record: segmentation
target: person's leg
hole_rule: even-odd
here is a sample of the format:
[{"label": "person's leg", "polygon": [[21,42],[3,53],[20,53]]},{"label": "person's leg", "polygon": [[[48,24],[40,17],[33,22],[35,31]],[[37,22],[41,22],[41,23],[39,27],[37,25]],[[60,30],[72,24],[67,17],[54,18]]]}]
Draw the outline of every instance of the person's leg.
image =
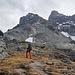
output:
[{"label": "person's leg", "polygon": [[33,52],[29,51],[29,56],[31,60],[32,57],[32,53]]},{"label": "person's leg", "polygon": [[28,49],[26,52],[26,58],[28,58]]}]

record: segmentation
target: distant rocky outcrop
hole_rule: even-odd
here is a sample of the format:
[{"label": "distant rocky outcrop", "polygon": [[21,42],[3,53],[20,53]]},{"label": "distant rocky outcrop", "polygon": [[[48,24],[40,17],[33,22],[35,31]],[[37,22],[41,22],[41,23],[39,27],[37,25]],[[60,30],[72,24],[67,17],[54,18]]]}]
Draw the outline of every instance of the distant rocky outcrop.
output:
[{"label": "distant rocky outcrop", "polygon": [[74,31],[75,27],[75,15],[69,16],[64,15],[60,13],[57,12],[59,11],[54,11],[56,10],[52,11],[49,17],[48,22],[53,28],[61,31],[68,32],[70,35],[75,36],[75,29]]},{"label": "distant rocky outcrop", "polygon": [[58,13],[58,11],[54,11],[56,10],[52,11],[49,17],[48,21],[50,21],[50,23],[54,24],[52,25],[57,25],[55,23],[59,21],[59,23],[63,23],[64,20],[65,22],[65,17],[66,19],[65,15]]}]

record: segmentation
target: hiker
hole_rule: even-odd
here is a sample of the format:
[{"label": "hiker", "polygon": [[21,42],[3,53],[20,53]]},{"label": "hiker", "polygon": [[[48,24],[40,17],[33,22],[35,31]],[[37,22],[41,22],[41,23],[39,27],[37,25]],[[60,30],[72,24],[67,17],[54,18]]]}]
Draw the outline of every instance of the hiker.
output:
[{"label": "hiker", "polygon": [[26,57],[27,59],[28,57],[28,52],[29,54],[30,60],[32,57],[32,51],[31,53],[32,49],[32,46],[30,42],[27,43],[28,45],[29,46],[25,45],[27,46]]}]

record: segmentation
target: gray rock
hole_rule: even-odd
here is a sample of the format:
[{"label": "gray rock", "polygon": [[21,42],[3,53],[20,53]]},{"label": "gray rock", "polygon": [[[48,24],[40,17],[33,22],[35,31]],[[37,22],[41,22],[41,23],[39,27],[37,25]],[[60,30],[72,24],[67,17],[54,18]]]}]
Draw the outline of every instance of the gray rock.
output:
[{"label": "gray rock", "polygon": [[75,36],[75,24],[74,26],[75,22],[75,15],[69,16],[65,16],[67,15],[62,14],[57,11],[53,10],[55,11],[52,11],[49,17],[48,21],[49,25],[51,25],[54,29],[67,32],[72,36]]},{"label": "gray rock", "polygon": [[8,53],[4,51],[6,51],[7,50],[6,45],[3,39],[3,37],[0,37],[0,59],[3,59],[8,56]]},{"label": "gray rock", "polygon": [[67,58],[62,59],[63,62],[68,64],[72,64],[72,61],[69,59]]},{"label": "gray rock", "polygon": [[1,52],[0,55],[0,60],[4,59],[10,55],[6,52]]},{"label": "gray rock", "polygon": [[4,59],[4,57],[0,52],[0,60],[3,59]]},{"label": "gray rock", "polygon": [[47,65],[54,65],[54,63],[52,62],[46,62]]}]

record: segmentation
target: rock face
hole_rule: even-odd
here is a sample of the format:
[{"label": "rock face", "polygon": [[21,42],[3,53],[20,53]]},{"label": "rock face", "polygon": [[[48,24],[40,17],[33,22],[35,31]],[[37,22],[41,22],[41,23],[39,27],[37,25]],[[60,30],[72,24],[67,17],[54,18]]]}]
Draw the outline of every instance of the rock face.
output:
[{"label": "rock face", "polygon": [[0,47],[0,52],[2,52],[2,50],[5,50],[6,46],[4,42],[2,37],[0,37],[0,45],[1,49]]},{"label": "rock face", "polygon": [[55,11],[52,11],[49,17],[48,21],[49,25],[50,23],[54,29],[59,29],[57,30],[68,32],[70,35],[75,36],[75,29],[74,31],[75,27],[75,15],[69,16],[67,16],[57,12],[58,11],[53,10]]},{"label": "rock face", "polygon": [[46,24],[47,22],[48,21],[44,19],[36,14],[30,13],[27,14],[27,15],[20,18],[20,22],[19,23],[20,25],[31,24],[37,23]]},{"label": "rock face", "polygon": [[49,21],[53,24],[51,25],[55,25],[56,27],[56,22],[60,21],[59,22],[59,23],[63,23],[64,20],[65,22],[65,15],[58,13],[58,11],[54,11],[56,10],[52,11],[49,17],[48,21]]},{"label": "rock face", "polygon": [[3,59],[8,56],[8,53],[5,51],[7,50],[6,45],[4,41],[2,36],[0,36],[0,60]]},{"label": "rock face", "polygon": [[[25,39],[27,39],[32,33],[32,37],[34,37],[36,43],[41,44],[45,44],[46,47],[52,49],[54,49],[58,47],[59,49],[59,44],[61,44],[61,46],[66,43],[68,43],[69,45],[70,40],[71,39],[67,38],[64,36],[58,31],[54,29],[55,30],[52,30],[53,26],[52,29],[50,25],[49,27],[48,21],[44,19],[36,14],[29,13],[28,15],[27,13],[27,15],[20,18],[20,21],[18,25],[12,29],[8,30],[4,35],[4,38],[6,42],[9,42],[14,40],[21,41],[25,41]],[[56,14],[58,14],[57,11]]]}]

